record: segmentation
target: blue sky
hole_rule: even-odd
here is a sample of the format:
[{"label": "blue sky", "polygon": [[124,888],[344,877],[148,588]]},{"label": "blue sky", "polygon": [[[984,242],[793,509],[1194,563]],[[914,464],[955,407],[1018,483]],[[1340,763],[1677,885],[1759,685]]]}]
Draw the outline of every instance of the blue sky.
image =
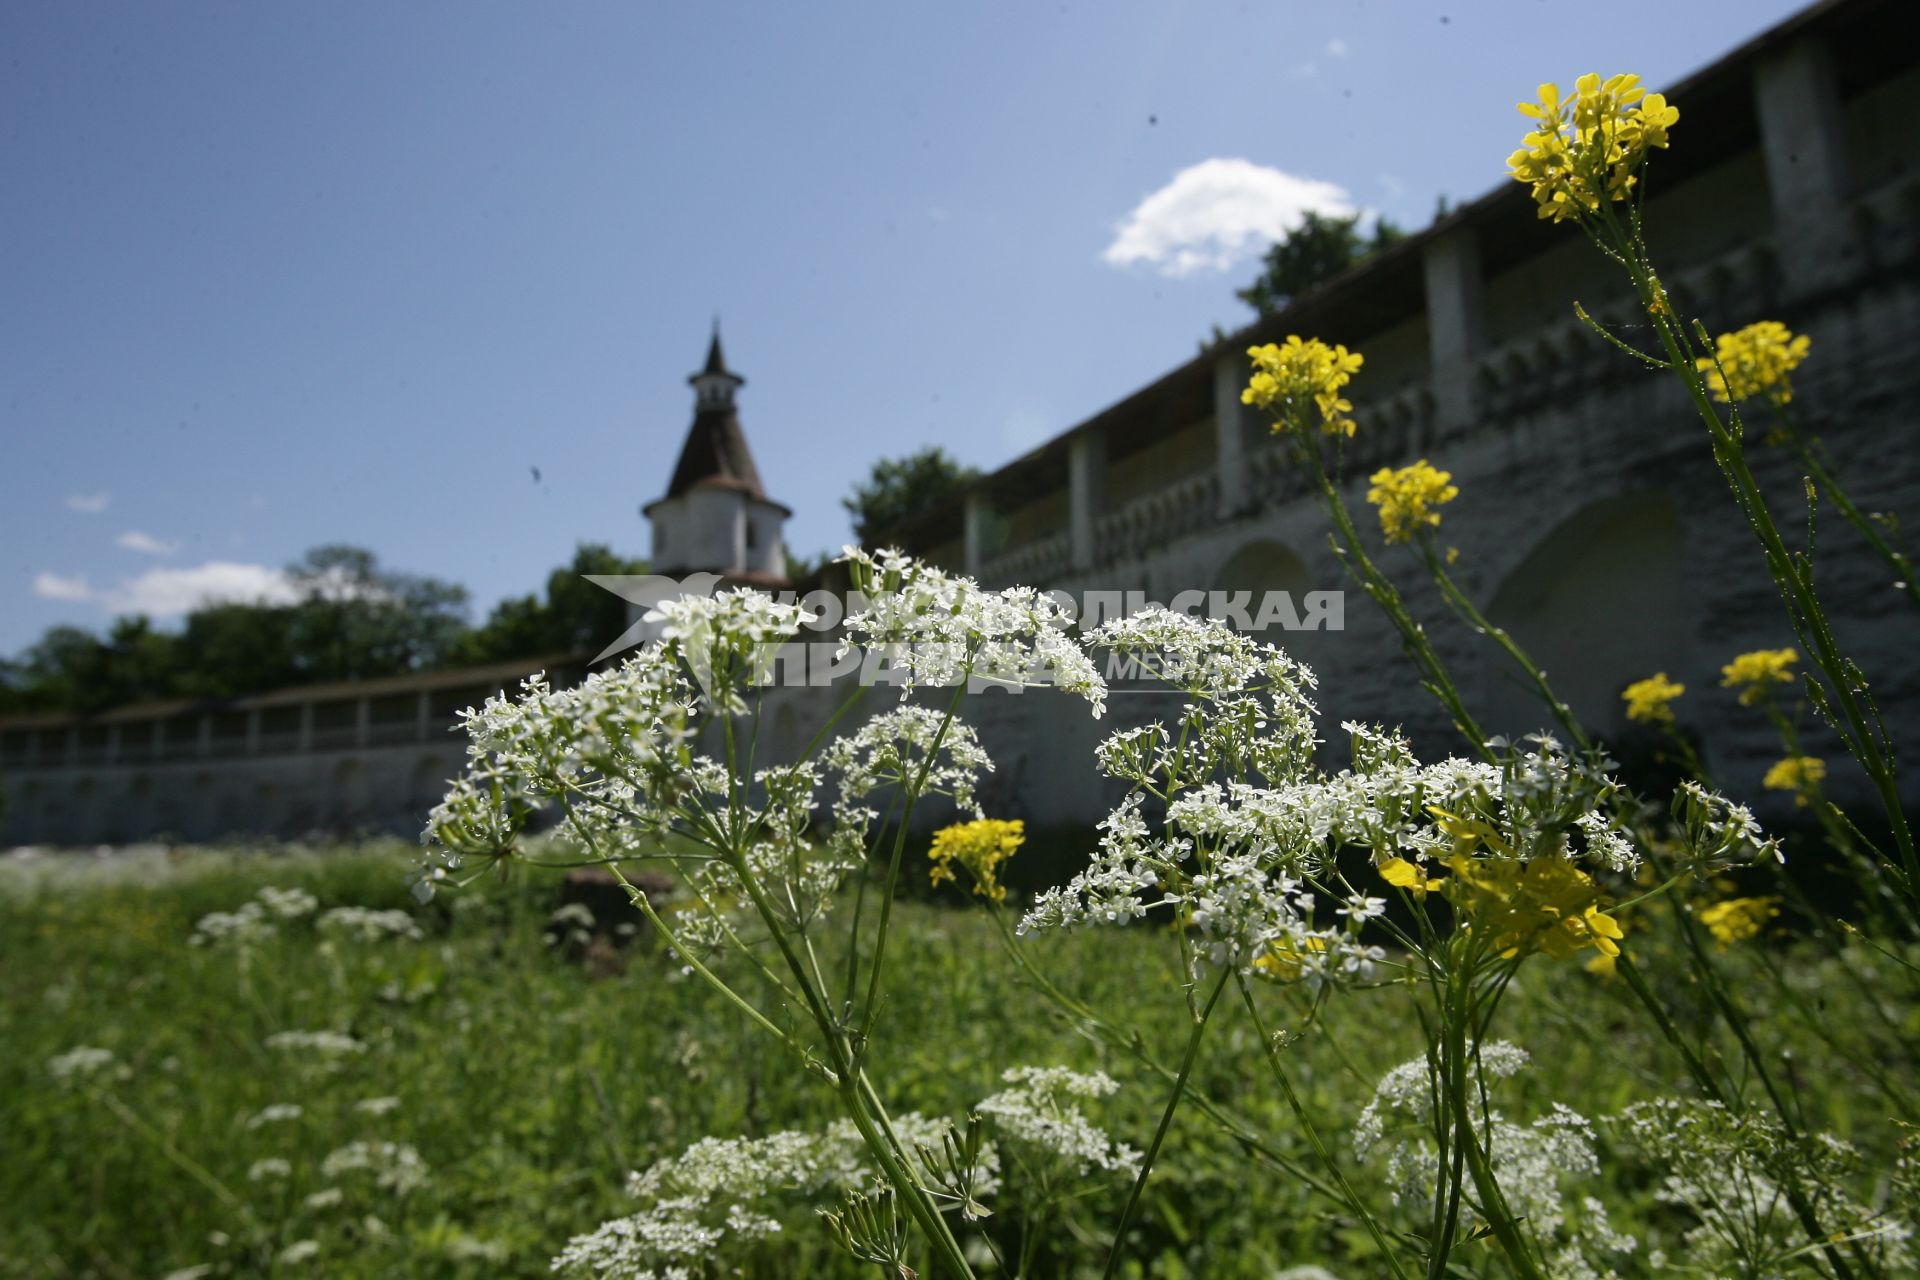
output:
[{"label": "blue sky", "polygon": [[840,499],[875,459],[934,443],[989,469],[1184,362],[1215,320],[1234,328],[1249,316],[1233,297],[1268,239],[1303,207],[1354,207],[1424,226],[1440,194],[1466,200],[1496,184],[1536,81],[1631,69],[1659,86],[1707,62],[1797,7],[1779,0],[1691,0],[1634,21],[1597,20],[1590,6],[1529,2],[868,5],[462,3],[11,5],[0,10],[0,652],[17,652],[55,622],[100,626],[117,610],[143,607],[166,619],[202,595],[273,591],[278,568],[323,541],[367,545],[392,566],[464,582],[479,616],[499,597],[533,590],[581,539],[647,552],[638,506],[661,491],[691,414],[689,387],[716,312],[743,389],[742,416],[770,491],[796,509],[788,542],[807,553],[846,539]]}]

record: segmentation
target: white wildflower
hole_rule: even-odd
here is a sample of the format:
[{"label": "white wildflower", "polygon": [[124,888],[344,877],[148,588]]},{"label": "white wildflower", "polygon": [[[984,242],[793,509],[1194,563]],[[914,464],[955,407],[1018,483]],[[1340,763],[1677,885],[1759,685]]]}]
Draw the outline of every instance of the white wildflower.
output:
[{"label": "white wildflower", "polygon": [[424,935],[410,913],[397,909],[374,909],[358,906],[344,906],[328,910],[318,918],[317,926],[322,932],[348,935],[362,942],[370,943],[389,938],[421,939]]},{"label": "white wildflower", "polygon": [[1076,1176],[1095,1168],[1126,1174],[1137,1173],[1142,1154],[1127,1145],[1112,1141],[1105,1132],[1091,1123],[1073,1100],[1103,1098],[1117,1091],[1118,1085],[1103,1073],[1083,1074],[1059,1066],[1011,1068],[1002,1073],[1002,1080],[1013,1086],[981,1101],[974,1110],[992,1122],[1003,1138],[1064,1162]]},{"label": "white wildflower", "polygon": [[315,1240],[307,1239],[289,1245],[281,1250],[276,1257],[276,1264],[282,1266],[295,1266],[309,1262],[320,1255],[321,1247]]},{"label": "white wildflower", "polygon": [[330,1153],[322,1162],[321,1173],[331,1179],[349,1173],[365,1173],[371,1175],[377,1188],[399,1195],[405,1195],[427,1184],[429,1172],[428,1167],[413,1147],[403,1143],[361,1140],[351,1143]]},{"label": "white wildflower", "polygon": [[296,1120],[303,1115],[303,1108],[300,1104],[284,1103],[268,1105],[247,1120],[246,1127],[251,1131],[268,1125]]},{"label": "white wildflower", "polygon": [[58,1081],[69,1082],[89,1079],[107,1071],[116,1061],[115,1055],[108,1049],[82,1045],[48,1059],[46,1064],[48,1072]]}]

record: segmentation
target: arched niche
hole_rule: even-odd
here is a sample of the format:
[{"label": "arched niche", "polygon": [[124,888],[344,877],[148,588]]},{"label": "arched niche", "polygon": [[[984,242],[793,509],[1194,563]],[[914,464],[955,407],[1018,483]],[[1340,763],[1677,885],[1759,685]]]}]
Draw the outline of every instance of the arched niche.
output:
[{"label": "arched niche", "polygon": [[1256,539],[1240,546],[1216,573],[1209,590],[1230,596],[1248,592],[1247,610],[1255,624],[1261,620],[1263,603],[1271,593],[1284,593],[1288,601],[1279,610],[1280,622],[1269,613],[1267,624],[1246,632],[1251,638],[1280,648],[1317,671],[1337,643],[1330,632],[1320,629],[1288,629],[1286,615],[1303,624],[1313,621],[1306,597],[1324,585],[1315,583],[1304,559],[1284,543],[1271,539]]},{"label": "arched niche", "polygon": [[[1591,502],[1554,527],[1500,583],[1485,611],[1491,621],[1507,630],[1544,670],[1553,689],[1589,730],[1606,735],[1625,725],[1622,688],[1661,669],[1677,677],[1688,667],[1697,621],[1697,595],[1687,581],[1682,531],[1674,494],[1661,488]],[[1492,664],[1495,673],[1482,700],[1487,732],[1514,735],[1552,726],[1549,710],[1509,662],[1495,652]]]}]

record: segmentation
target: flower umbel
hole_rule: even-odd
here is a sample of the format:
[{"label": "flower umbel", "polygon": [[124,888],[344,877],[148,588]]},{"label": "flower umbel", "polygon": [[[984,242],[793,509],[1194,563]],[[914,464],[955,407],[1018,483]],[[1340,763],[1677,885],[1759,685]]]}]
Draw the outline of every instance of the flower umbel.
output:
[{"label": "flower umbel", "polygon": [[1459,488],[1451,483],[1451,473],[1436,469],[1423,459],[1411,465],[1397,469],[1383,468],[1371,477],[1367,501],[1378,507],[1382,527],[1388,542],[1406,542],[1423,530],[1440,524],[1441,516],[1434,508],[1451,501],[1459,495]]},{"label": "flower umbel", "polygon": [[1685,685],[1669,680],[1665,672],[1658,672],[1653,676],[1630,684],[1622,691],[1622,699],[1627,704],[1626,715],[1630,721],[1651,724],[1670,724],[1675,721],[1671,704],[1685,693]]},{"label": "flower umbel", "polygon": [[1325,433],[1353,436],[1357,426],[1348,415],[1353,407],[1340,393],[1363,363],[1363,357],[1341,345],[1290,335],[1283,345],[1269,344],[1247,349],[1255,370],[1241,397],[1243,402],[1272,412],[1275,430],[1301,428],[1316,418]]},{"label": "flower umbel", "polygon": [[1024,823],[1020,820],[1007,821],[983,819],[949,826],[935,833],[929,854],[932,864],[929,882],[934,885],[957,881],[952,866],[957,863],[968,871],[973,881],[973,893],[998,902],[1006,900],[1007,890],[996,878],[999,866],[1013,856],[1024,841]]},{"label": "flower umbel", "polygon": [[1563,98],[1556,84],[1539,85],[1539,103],[1520,103],[1517,109],[1538,123],[1508,160],[1511,177],[1530,186],[1541,217],[1561,221],[1597,211],[1604,201],[1624,199],[1638,181],[1636,173],[1650,149],[1668,146],[1668,130],[1680,116],[1661,94],[1648,94],[1634,74],[1615,75],[1603,82],[1596,73],[1579,77],[1572,98]]},{"label": "flower umbel", "polygon": [[1717,337],[1715,357],[1699,357],[1696,363],[1710,390],[1722,404],[1763,396],[1777,406],[1788,404],[1793,397],[1789,374],[1809,355],[1810,337],[1795,334],[1779,321],[1762,321]]},{"label": "flower umbel", "polygon": [[1722,687],[1740,689],[1740,704],[1748,706],[1756,705],[1768,697],[1774,683],[1791,683],[1795,675],[1788,669],[1799,660],[1797,651],[1790,648],[1775,650],[1759,650],[1741,654],[1722,668]]}]

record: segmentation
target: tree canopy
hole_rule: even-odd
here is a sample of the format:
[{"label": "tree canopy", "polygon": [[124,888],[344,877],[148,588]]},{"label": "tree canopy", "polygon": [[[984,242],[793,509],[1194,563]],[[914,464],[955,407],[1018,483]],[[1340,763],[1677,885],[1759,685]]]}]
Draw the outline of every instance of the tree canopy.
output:
[{"label": "tree canopy", "polygon": [[0,661],[0,710],[94,710],[125,703],[174,697],[222,697],[311,683],[374,678],[419,670],[598,649],[625,630],[626,601],[584,580],[584,574],[644,573],[645,561],[623,559],[601,544],[582,544],[570,564],[550,573],[544,594],[504,599],[478,628],[468,625],[466,588],[440,579],[387,569],[366,549],[342,545],[317,547],[285,570],[292,600],[210,603],[190,611],[178,631],[158,629],[146,616],[118,617],[101,636],[74,626],[54,626],[18,658]]},{"label": "tree canopy", "polygon": [[880,459],[874,463],[867,479],[857,484],[852,494],[841,502],[853,519],[855,537],[863,544],[888,532],[914,513],[926,509],[978,477],[978,471],[957,461],[938,446],[931,446],[904,457]]},{"label": "tree canopy", "polygon": [[1260,275],[1248,287],[1236,291],[1236,296],[1263,317],[1278,313],[1294,300],[1405,237],[1404,231],[1386,219],[1377,219],[1369,236],[1359,232],[1360,215],[1342,218],[1327,216],[1307,211],[1301,225],[1267,250]]}]

